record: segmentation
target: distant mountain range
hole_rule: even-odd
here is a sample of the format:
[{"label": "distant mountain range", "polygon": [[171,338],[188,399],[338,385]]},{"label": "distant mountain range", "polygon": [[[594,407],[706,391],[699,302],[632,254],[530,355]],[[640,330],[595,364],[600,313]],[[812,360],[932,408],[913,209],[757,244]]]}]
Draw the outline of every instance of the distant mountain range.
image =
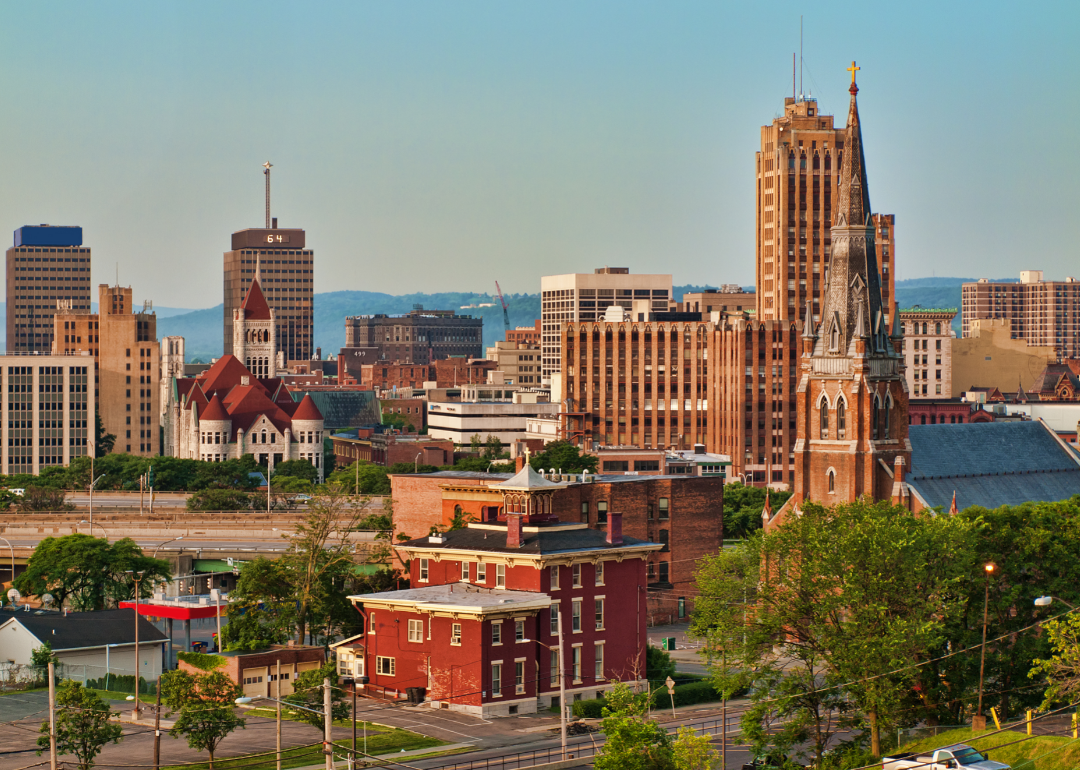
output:
[{"label": "distant mountain range", "polygon": [[[389,314],[407,313],[418,305],[428,309],[442,309],[482,318],[484,322],[484,346],[504,338],[504,323],[498,297],[483,293],[448,292],[444,293],[395,295],[363,291],[337,291],[315,295],[315,344],[322,349],[323,355],[336,354],[345,342],[344,320],[346,316],[382,313]],[[223,348],[223,305],[205,309],[190,309],[167,307],[155,307],[158,318],[158,337],[177,335],[185,337],[187,359],[206,361],[221,356]],[[951,277],[931,277],[897,281],[896,299],[900,307],[951,307],[959,309],[961,304],[961,284],[976,279]],[[540,317],[540,294],[513,294],[506,296],[511,327],[530,326]],[[702,291],[706,286],[685,285],[673,287],[675,296],[680,297],[685,293]],[[958,314],[953,326],[959,335],[962,322]],[[0,336],[5,330],[0,325]]]}]

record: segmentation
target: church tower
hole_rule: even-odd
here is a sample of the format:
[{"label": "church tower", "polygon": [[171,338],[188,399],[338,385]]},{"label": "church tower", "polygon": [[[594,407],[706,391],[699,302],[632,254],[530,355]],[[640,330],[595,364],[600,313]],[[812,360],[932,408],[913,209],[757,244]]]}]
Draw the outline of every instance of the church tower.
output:
[{"label": "church tower", "polygon": [[233,311],[233,355],[242,362],[255,377],[263,379],[275,377],[278,370],[285,368],[277,352],[275,315],[264,297],[257,278],[254,278],[241,307]]},{"label": "church tower", "polygon": [[812,303],[806,304],[801,357],[801,378],[797,388],[797,438],[795,448],[794,504],[807,499],[828,505],[853,501],[867,495],[907,505],[910,499],[902,477],[911,460],[908,436],[908,397],[900,345],[901,328],[895,319],[891,336],[882,299],[857,102],[856,69],[853,62],[850,106],[838,188],[838,204],[831,230],[832,254],[826,278],[820,323],[815,326]]}]

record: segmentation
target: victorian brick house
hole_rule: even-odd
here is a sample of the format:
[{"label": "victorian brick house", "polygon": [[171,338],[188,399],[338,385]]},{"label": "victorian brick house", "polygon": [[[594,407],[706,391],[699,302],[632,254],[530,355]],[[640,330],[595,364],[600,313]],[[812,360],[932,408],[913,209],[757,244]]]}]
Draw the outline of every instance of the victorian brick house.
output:
[{"label": "victorian brick house", "polygon": [[484,716],[530,713],[558,703],[561,669],[568,701],[593,697],[616,681],[637,682],[644,678],[646,634],[646,560],[661,544],[622,536],[622,514],[609,512],[606,533],[582,523],[559,523],[551,513],[552,487],[537,486],[534,472],[528,467],[503,486],[505,521],[491,519],[438,535],[413,539],[396,547],[400,557],[409,560],[411,589],[349,597],[364,617],[366,633],[337,647],[339,662],[347,658],[347,674],[370,676],[370,688],[391,695],[403,695],[411,688],[422,688],[429,703]]}]

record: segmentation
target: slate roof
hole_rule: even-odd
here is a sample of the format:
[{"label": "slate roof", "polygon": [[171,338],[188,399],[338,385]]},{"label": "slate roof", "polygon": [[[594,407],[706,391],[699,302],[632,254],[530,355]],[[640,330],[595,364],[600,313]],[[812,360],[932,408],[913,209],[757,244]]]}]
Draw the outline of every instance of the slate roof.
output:
[{"label": "slate roof", "polygon": [[518,473],[508,480],[492,486],[496,489],[516,491],[521,490],[537,491],[561,489],[565,484],[552,482],[533,469],[530,464],[526,464]]},{"label": "slate roof", "polygon": [[[65,616],[61,613],[14,613],[11,617],[42,642],[49,641],[55,651],[101,646],[108,644],[135,644],[135,612],[133,608],[92,612],[70,613]],[[139,643],[159,643],[169,639],[144,617],[139,617]]]},{"label": "slate roof", "polygon": [[506,525],[493,522],[446,532],[443,536],[445,543],[432,542],[427,536],[400,543],[400,547],[429,550],[438,549],[545,555],[578,551],[616,550],[640,546],[662,548],[661,544],[624,536],[622,545],[607,544],[605,532],[587,527],[568,529],[566,523],[553,523],[525,524],[522,536],[524,542],[520,548],[508,548]]},{"label": "slate roof", "polygon": [[434,610],[439,607],[466,607],[480,610],[492,608],[502,610],[510,610],[522,605],[538,605],[549,606],[551,602],[550,598],[546,593],[487,588],[467,583],[452,583],[440,585],[420,587],[359,595],[354,595],[347,597],[354,602],[398,602],[422,605],[429,610]]},{"label": "slate roof", "polygon": [[942,506],[947,510],[955,490],[959,509],[974,505],[990,508],[1033,501],[1060,501],[1080,493],[1080,465],[1074,453],[1064,447],[1050,429],[1041,421],[909,426],[909,436],[912,446],[912,467],[905,481],[932,507]]}]

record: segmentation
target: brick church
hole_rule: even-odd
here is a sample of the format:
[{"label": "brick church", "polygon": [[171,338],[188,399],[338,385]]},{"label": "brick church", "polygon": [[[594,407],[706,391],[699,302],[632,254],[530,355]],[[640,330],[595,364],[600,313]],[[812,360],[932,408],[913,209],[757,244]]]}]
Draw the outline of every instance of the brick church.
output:
[{"label": "brick church", "polygon": [[895,318],[890,332],[882,299],[857,100],[858,89],[853,78],[844,152],[838,186],[838,205],[831,230],[832,254],[827,271],[820,324],[814,324],[813,307],[807,302],[801,338],[800,377],[796,390],[797,413],[794,494],[774,515],[767,508],[763,515],[766,530],[778,525],[805,499],[829,505],[853,501],[867,495],[910,507],[912,499],[903,478],[911,464],[911,446],[908,436],[908,396],[900,351],[902,330]]}]

